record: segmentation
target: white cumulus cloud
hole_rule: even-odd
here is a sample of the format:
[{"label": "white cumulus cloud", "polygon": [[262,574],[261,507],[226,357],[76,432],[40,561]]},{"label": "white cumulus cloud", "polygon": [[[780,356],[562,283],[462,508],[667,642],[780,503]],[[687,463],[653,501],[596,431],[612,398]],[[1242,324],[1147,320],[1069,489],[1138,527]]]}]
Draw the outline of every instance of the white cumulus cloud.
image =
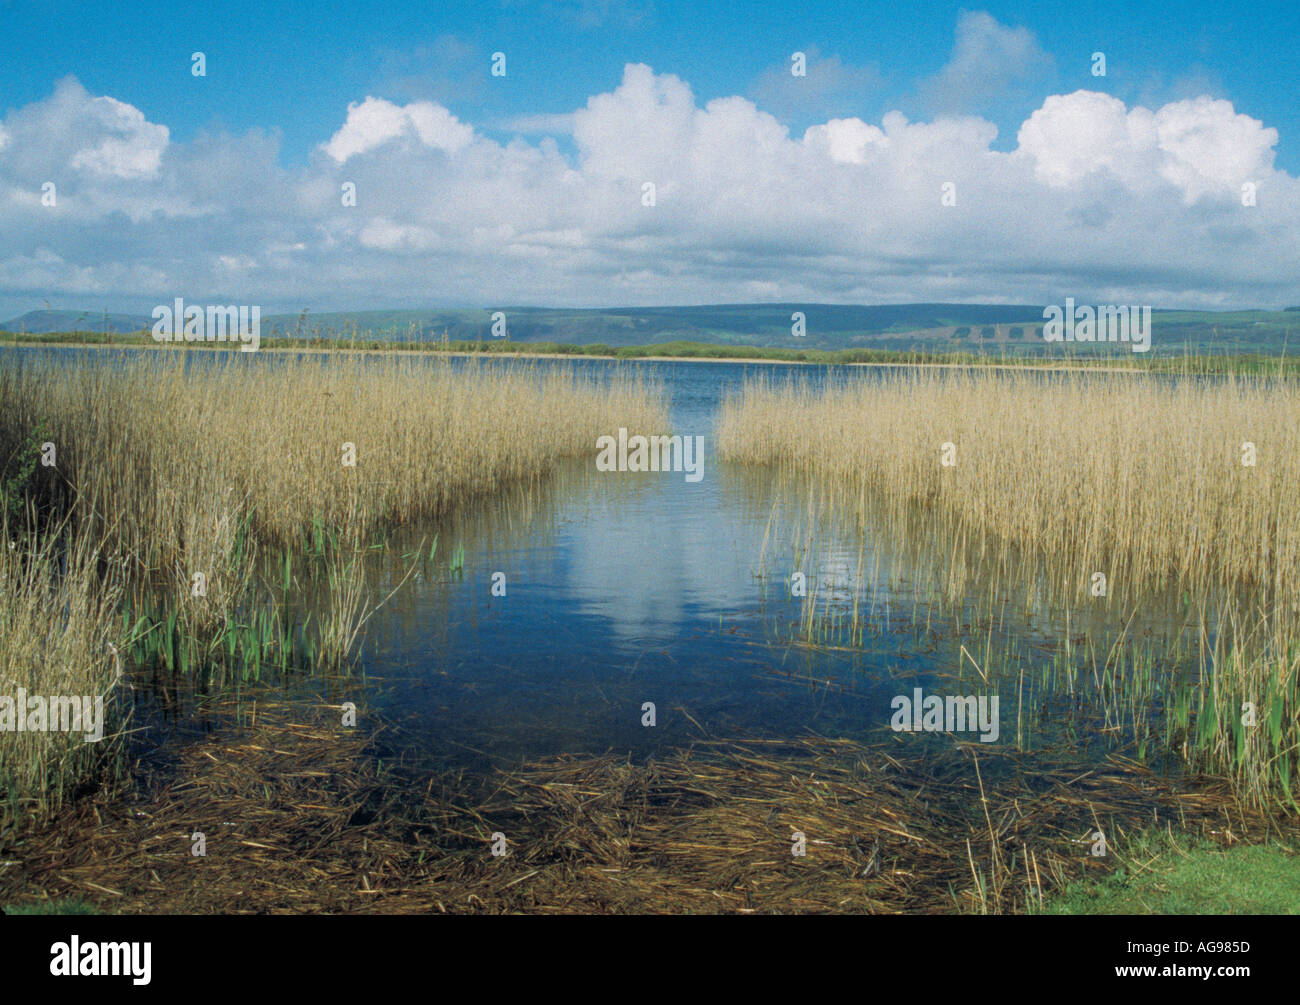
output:
[{"label": "white cumulus cloud", "polygon": [[[56,299],[92,290],[117,298],[217,298],[281,309],[520,303],[586,306],[794,300],[840,302],[958,301],[1147,303],[1205,307],[1300,304],[1300,182],[1272,166],[1277,133],[1225,101],[1199,98],[1148,109],[1092,92],[1046,96],[1020,126],[1014,151],[994,150],[997,127],[977,115],[912,121],[899,112],[818,122],[796,135],[747,97],[727,96],[701,103],[685,80],[630,63],[617,84],[568,114],[573,145],[563,151],[551,136],[520,136],[501,143],[430,101],[402,105],[374,96],[339,110],[339,125],[304,166],[283,167],[273,133],[203,134],[179,144],[127,104],[90,95],[75,81],[63,81],[49,98],[12,111],[0,128],[0,300]],[[58,183],[58,208],[41,205],[40,182]],[[1240,185],[1257,183],[1258,206],[1241,205]]]},{"label": "white cumulus cloud", "polygon": [[1023,125],[1018,134],[1019,149],[1034,161],[1036,175],[1052,187],[1069,187],[1093,173],[1105,173],[1134,190],[1150,188],[1164,181],[1176,187],[1188,204],[1208,195],[1225,195],[1271,172],[1277,131],[1250,117],[1236,112],[1229,102],[1205,97],[1168,104],[1154,112],[1140,106],[1130,110],[1120,100],[1097,92],[1079,91],[1072,94],[1048,97]]},{"label": "white cumulus cloud", "polygon": [[169,139],[168,127],[147,122],[144,115],[139,109],[110,97],[97,97],[88,104],[86,118],[95,120],[94,124],[103,135],[96,144],[79,149],[70,160],[71,167],[121,178],[149,178],[157,173]]},{"label": "white cumulus cloud", "polygon": [[463,124],[444,107],[427,101],[400,106],[380,98],[367,97],[364,102],[349,104],[346,122],[325,145],[326,152],[335,160],[341,163],[353,156],[372,150],[400,137],[414,136],[427,147],[451,153],[461,150],[473,140],[473,128]]}]

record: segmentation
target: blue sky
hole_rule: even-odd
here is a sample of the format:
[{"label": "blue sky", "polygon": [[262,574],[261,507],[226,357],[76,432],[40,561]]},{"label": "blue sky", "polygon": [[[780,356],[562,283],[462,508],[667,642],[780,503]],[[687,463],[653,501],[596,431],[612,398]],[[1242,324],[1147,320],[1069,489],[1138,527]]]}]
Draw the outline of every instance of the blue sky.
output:
[{"label": "blue sky", "polygon": [[[285,308],[518,302],[572,304],[735,301],[1055,300],[1131,290],[1168,306],[1295,302],[1294,180],[1300,175],[1300,4],[0,3],[0,318],[46,300],[78,307],[132,307],[175,294],[241,296]],[[957,213],[922,222],[902,208],[948,173],[958,191]],[[360,198],[350,214],[336,213],[323,193],[356,176]],[[1085,247],[1057,259],[1043,234],[1075,235]],[[1258,184],[1256,214],[1231,213],[1242,184]],[[33,216],[32,193],[53,181],[62,200]],[[168,233],[187,232],[198,249],[157,249]],[[660,187],[655,208],[638,204],[643,176]],[[809,200],[804,242],[788,204]],[[876,204],[872,222],[859,221],[853,191]],[[730,164],[758,140],[750,176]],[[807,54],[808,76],[790,75],[792,52]],[[492,52],[507,56],[505,77],[489,74]],[[207,76],[191,75],[190,53],[202,50]],[[806,180],[823,169],[836,180],[824,191]],[[1105,52],[1106,77],[1092,75],[1092,53]],[[1096,135],[1097,152],[1064,148]]]},{"label": "blue sky", "polygon": [[[751,92],[756,79],[797,50],[816,49],[851,66],[876,69],[880,83],[808,111],[854,115],[873,121],[894,107],[919,114],[941,111],[916,91],[949,60],[959,5],[934,3],[876,4],[851,3],[741,4],[577,2],[448,4],[394,0],[315,3],[234,2],[218,4],[144,3],[38,3],[0,0],[6,46],[6,72],[0,79],[0,107],[10,109],[45,97],[59,78],[74,74],[91,93],[112,95],[171,127],[178,141],[217,123],[236,131],[259,128],[282,133],[284,162],[300,162],[338,127],[339,110],[371,93],[395,99],[430,98],[471,119],[568,112],[619,83],[625,63],[638,61],[687,80],[701,100]],[[1055,94],[1092,87],[1130,102],[1152,104],[1209,92],[1279,131],[1278,166],[1300,174],[1300,4],[1278,0],[1240,10],[1220,3],[1133,3],[1118,12],[1114,3],[972,5],[1002,22],[1031,30],[1055,64],[1037,79]],[[972,111],[992,113],[1006,144],[1042,89],[1008,102],[974,100]],[[188,74],[190,53],[203,50],[212,64],[208,88],[196,88]],[[493,80],[487,70],[492,52],[507,52],[507,75]],[[1092,52],[1106,52],[1109,72],[1103,82],[1091,75]]]}]

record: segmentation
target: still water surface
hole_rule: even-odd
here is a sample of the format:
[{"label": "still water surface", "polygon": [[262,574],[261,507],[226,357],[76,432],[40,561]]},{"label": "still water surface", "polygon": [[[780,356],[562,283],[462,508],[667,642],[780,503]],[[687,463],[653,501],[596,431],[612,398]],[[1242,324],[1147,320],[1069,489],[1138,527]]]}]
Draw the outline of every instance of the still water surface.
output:
[{"label": "still water surface", "polygon": [[[464,578],[429,586],[410,582],[372,622],[363,658],[386,715],[404,725],[413,742],[453,760],[462,756],[511,760],[614,749],[640,756],[702,736],[790,736],[813,732],[867,738],[888,728],[891,698],[924,681],[937,665],[907,633],[879,638],[863,653],[817,652],[790,639],[802,602],[789,596],[789,572],[800,567],[813,579],[857,558],[857,544],[821,540],[816,565],[797,564],[790,535],[768,528],[777,494],[769,476],[720,461],[714,441],[714,424],[722,398],[750,377],[815,382],[875,379],[864,369],[669,362],[628,364],[665,387],[674,433],[704,436],[705,477],[693,484],[681,473],[596,472],[593,458],[562,467],[542,491],[485,501],[439,532],[439,559],[465,542]],[[492,573],[506,573],[506,597],[491,596]],[[655,704],[657,725],[642,725],[644,702]],[[579,369],[608,369],[619,364],[580,360]],[[893,678],[904,669],[922,676],[903,685]]]}]

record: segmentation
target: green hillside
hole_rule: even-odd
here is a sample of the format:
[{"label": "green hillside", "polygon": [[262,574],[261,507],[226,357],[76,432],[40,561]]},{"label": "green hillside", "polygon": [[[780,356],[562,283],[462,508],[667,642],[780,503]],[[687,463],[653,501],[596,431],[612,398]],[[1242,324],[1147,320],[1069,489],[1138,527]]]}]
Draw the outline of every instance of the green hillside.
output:
[{"label": "green hillside", "polygon": [[[1060,354],[1062,346],[1042,341],[1043,308],[1029,305],[915,304],[864,306],[786,303],[767,304],[587,309],[520,307],[371,311],[264,315],[261,330],[263,339],[350,341],[389,341],[420,344],[448,342],[552,343],[620,348],[682,342],[741,348],[754,347],[823,351],[876,350],[1033,356]],[[1193,312],[1153,311],[1154,354],[1184,353],[1281,355],[1288,348],[1300,311]],[[25,333],[80,332],[113,336],[141,332],[152,324],[148,316],[47,310],[34,311],[0,325],[0,330]],[[1074,356],[1132,354],[1127,344],[1071,344]],[[498,309],[506,315],[506,340],[492,336],[493,315]],[[791,330],[795,313],[803,314],[806,335],[797,338]]]}]

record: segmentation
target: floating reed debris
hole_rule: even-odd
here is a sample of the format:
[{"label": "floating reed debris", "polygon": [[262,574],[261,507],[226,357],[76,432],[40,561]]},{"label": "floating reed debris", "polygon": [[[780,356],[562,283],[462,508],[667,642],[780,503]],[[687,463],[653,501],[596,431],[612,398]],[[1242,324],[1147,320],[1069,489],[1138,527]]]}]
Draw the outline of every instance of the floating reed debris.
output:
[{"label": "floating reed debris", "polygon": [[[340,727],[336,708],[290,704],[267,697],[242,706],[242,726],[226,702],[227,723],[210,738],[184,747],[142,777],[136,801],[84,800],[55,825],[7,843],[0,872],[0,904],[77,895],[115,912],[480,912],[496,913],[891,912],[1010,911],[1023,909],[1053,886],[1116,861],[1089,855],[1093,831],[1103,828],[1112,842],[1129,829],[1168,823],[1230,839],[1264,837],[1270,821],[1241,813],[1223,785],[1184,792],[1118,756],[1091,771],[1042,755],[1033,760],[962,747],[926,754],[892,741],[873,746],[820,737],[707,741],[635,764],[620,754],[555,757],[484,775],[378,762],[373,739]],[[205,856],[193,856],[196,831],[206,835]],[[494,836],[504,835],[508,854],[492,856]],[[799,832],[807,854],[791,854]]]}]

